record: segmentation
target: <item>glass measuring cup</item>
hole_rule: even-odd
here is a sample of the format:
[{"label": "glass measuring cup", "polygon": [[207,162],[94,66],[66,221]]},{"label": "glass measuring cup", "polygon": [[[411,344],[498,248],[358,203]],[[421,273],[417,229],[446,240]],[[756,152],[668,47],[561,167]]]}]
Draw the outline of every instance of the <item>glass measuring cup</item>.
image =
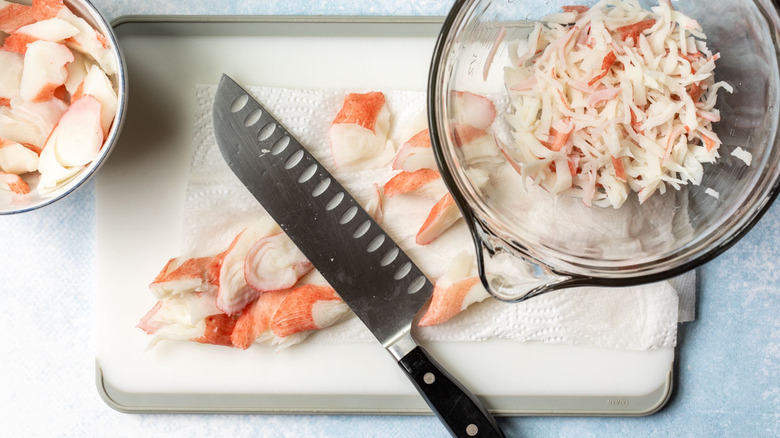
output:
[{"label": "glass measuring cup", "polygon": [[[713,127],[722,141],[718,163],[704,165],[702,184],[656,194],[640,205],[635,194],[619,209],[584,206],[581,199],[553,196],[523,181],[506,159],[470,155],[464,151],[455,129],[480,102],[453,98],[465,91],[492,99],[498,114],[492,128],[495,142],[511,142],[510,127],[502,120],[514,110],[508,100],[501,70],[508,63],[507,45],[514,40],[526,40],[536,19],[559,10],[572,1],[499,1],[457,0],[446,20],[435,49],[429,78],[428,107],[432,143],[442,176],[473,233],[482,280],[490,293],[503,300],[521,300],[552,290],[575,286],[624,286],[660,281],[694,268],[722,253],[742,237],[759,219],[778,194],[780,178],[777,109],[780,102],[778,47],[780,20],[776,6],[770,0],[673,1],[674,8],[699,21],[707,36],[710,49],[721,54],[715,73],[716,81],[726,81],[735,89],[732,94],[721,93],[717,98],[722,120]],[[730,152],[739,147],[751,153],[753,162],[748,166]],[[646,10],[658,3],[639,1]],[[585,1],[577,3],[592,6],[595,1]],[[490,54],[498,40],[494,57]]]}]

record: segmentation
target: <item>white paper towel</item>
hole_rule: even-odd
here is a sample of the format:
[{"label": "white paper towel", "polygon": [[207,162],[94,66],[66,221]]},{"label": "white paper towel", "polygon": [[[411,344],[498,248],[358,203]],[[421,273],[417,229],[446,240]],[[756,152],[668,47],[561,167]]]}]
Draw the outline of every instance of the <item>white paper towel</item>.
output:
[{"label": "white paper towel", "polygon": [[[675,346],[678,317],[678,294],[668,281],[646,286],[616,289],[578,288],[551,293],[520,303],[505,303],[490,299],[474,305],[442,326],[415,329],[418,337],[424,340],[457,341],[483,340],[493,338],[639,350]],[[217,147],[212,125],[212,107],[216,86],[198,86],[193,159],[186,193],[182,255],[190,257],[212,255],[224,250],[235,235],[250,223],[266,213],[225,164]],[[343,100],[346,90],[297,90],[267,87],[252,87],[248,90],[327,168],[358,201],[364,204],[368,201],[372,183],[384,184],[394,173],[389,165],[380,168],[347,173],[334,168],[329,146],[328,129]],[[462,251],[475,251],[466,225],[461,221],[430,245],[420,246],[414,242],[415,235],[435,201],[411,196],[385,199],[383,228],[432,280],[444,273],[452,257]],[[384,90],[391,115],[391,137],[399,144],[413,133],[425,107],[425,93],[403,91]],[[328,343],[373,341],[373,337],[355,317],[319,332],[306,341]]]}]

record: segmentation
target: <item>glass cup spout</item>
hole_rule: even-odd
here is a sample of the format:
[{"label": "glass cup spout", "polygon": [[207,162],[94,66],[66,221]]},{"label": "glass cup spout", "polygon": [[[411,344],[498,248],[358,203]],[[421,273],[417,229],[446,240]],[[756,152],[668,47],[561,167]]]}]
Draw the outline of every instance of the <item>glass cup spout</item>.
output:
[{"label": "glass cup spout", "polygon": [[561,274],[556,272],[530,255],[528,250],[520,246],[510,244],[486,230],[480,224],[475,224],[473,228],[480,278],[485,288],[492,296],[503,301],[522,301],[549,292],[562,289],[576,285],[589,285],[589,277]]}]

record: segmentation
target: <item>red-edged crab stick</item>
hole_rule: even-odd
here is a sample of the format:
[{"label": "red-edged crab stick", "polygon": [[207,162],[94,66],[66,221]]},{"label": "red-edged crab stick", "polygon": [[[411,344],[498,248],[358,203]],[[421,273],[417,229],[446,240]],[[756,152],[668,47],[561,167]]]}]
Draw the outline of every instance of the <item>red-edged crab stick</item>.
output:
[{"label": "red-edged crab stick", "polygon": [[371,166],[383,164],[390,160],[394,151],[393,143],[388,138],[390,114],[387,108],[384,94],[380,92],[371,92],[367,93],[349,93],[345,98],[342,108],[332,122],[329,133],[332,154],[336,168],[353,168],[357,166]]}]

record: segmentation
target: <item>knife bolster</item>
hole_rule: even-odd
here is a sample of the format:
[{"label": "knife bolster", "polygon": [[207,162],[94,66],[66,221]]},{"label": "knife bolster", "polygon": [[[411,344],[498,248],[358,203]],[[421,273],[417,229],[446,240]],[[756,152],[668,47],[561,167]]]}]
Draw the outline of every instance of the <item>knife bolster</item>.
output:
[{"label": "knife bolster", "polygon": [[397,361],[401,361],[406,356],[414,349],[418,347],[418,345],[412,337],[410,332],[406,332],[401,335],[390,342],[383,345],[393,356]]}]

